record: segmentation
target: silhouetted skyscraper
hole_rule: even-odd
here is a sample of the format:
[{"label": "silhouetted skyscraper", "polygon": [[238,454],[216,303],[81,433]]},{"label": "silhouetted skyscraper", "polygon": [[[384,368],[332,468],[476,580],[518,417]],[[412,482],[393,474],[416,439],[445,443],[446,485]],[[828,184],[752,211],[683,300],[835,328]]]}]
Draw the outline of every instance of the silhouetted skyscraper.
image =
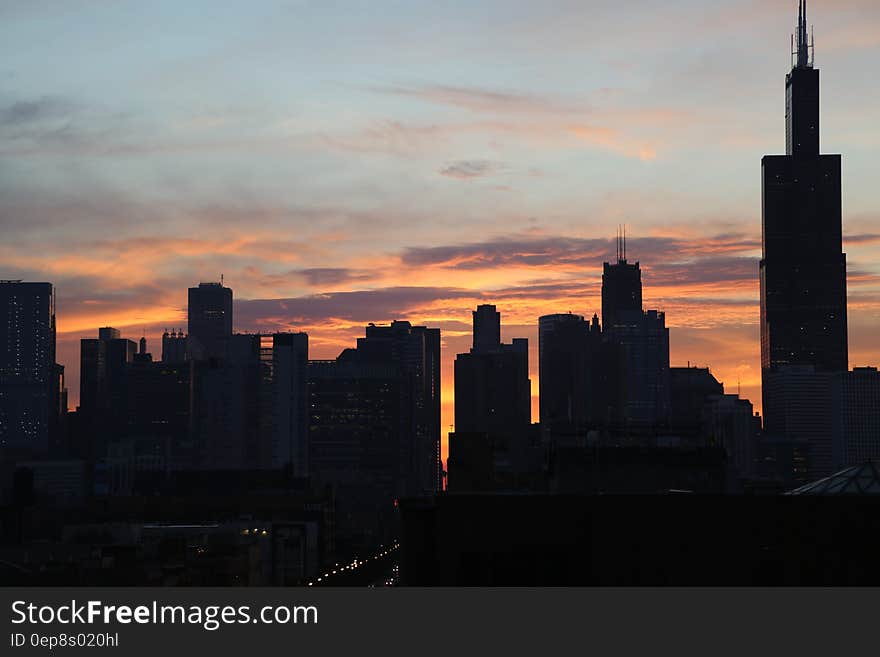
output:
[{"label": "silhouetted skyscraper", "polygon": [[395,321],[386,326],[368,325],[365,337],[357,339],[357,349],[346,349],[334,361],[309,361],[308,367],[309,413],[308,451],[309,475],[315,482],[334,487],[336,502],[336,521],[342,535],[387,540],[395,518],[395,499],[433,494],[439,487],[440,376],[440,330],[415,326],[405,321]]},{"label": "silhouetted skyscraper", "polygon": [[749,479],[755,476],[758,427],[751,402],[736,395],[728,394],[708,396],[702,411],[703,432],[709,444],[714,447],[723,447],[728,454],[728,467],[734,477],[741,479]]},{"label": "silhouetted skyscraper", "polygon": [[97,458],[105,456],[109,441],[124,437],[127,420],[127,403],[126,378],[128,365],[134,360],[137,349],[136,342],[121,338],[119,330],[111,327],[104,327],[99,330],[99,338],[81,339],[80,367],[80,402],[79,411],[84,434],[79,439],[89,441],[88,445],[79,444],[75,446],[79,453]]},{"label": "silhouetted skyscraper", "polygon": [[619,239],[617,264],[605,263],[602,284],[603,338],[607,344],[609,364],[607,387],[609,393],[610,423],[620,435],[627,436],[651,431],[668,420],[670,407],[669,352],[669,331],[665,324],[665,313],[656,310],[642,311],[642,296],[640,263],[629,264],[626,259],[625,242]]},{"label": "silhouetted skyscraper", "polygon": [[602,328],[607,330],[642,312],[642,288],[640,264],[636,262],[632,264],[627,262],[626,255],[625,237],[618,237],[617,262],[613,264],[604,262],[602,282]]},{"label": "silhouetted skyscraper", "polygon": [[226,341],[225,358],[192,359],[192,444],[190,448],[190,460],[203,469],[251,469],[259,467],[268,442],[267,429],[271,427],[271,414],[268,409],[261,408],[261,399],[264,395],[263,376],[264,363],[261,358],[262,336],[254,334],[234,334]]},{"label": "silhouetted skyscraper", "polygon": [[455,429],[457,433],[489,433],[509,443],[511,448],[526,442],[531,424],[531,401],[528,365],[528,340],[520,337],[509,344],[499,344],[499,348],[493,352],[474,351],[458,355],[455,362]]},{"label": "silhouetted skyscraper", "polygon": [[272,368],[272,378],[273,436],[271,446],[271,467],[278,468],[290,465],[297,476],[305,476],[308,471],[308,416],[309,410],[307,376],[308,352],[308,335],[304,333],[276,333],[273,337]]},{"label": "silhouetted skyscraper", "polygon": [[51,283],[28,283],[20,281],[0,281],[0,449],[20,449],[37,454],[46,453],[57,429],[62,393],[62,370],[55,364],[55,294]]},{"label": "silhouetted skyscraper", "polygon": [[671,397],[669,366],[669,330],[665,324],[665,313],[654,310],[630,314],[631,319],[602,331],[609,348],[610,369],[608,387],[611,392],[612,424],[622,435],[631,436],[646,432],[650,433],[669,420]]},{"label": "silhouetted skyscraper", "polygon": [[138,478],[148,477],[147,472],[151,472],[151,477],[159,477],[170,469],[181,467],[181,456],[186,449],[189,436],[190,386],[190,366],[182,360],[176,363],[154,362],[147,351],[144,337],[139,352],[132,361],[126,365],[125,385],[127,402],[125,434],[119,438],[125,438],[138,464]]},{"label": "silhouetted skyscraper", "polygon": [[670,429],[673,435],[678,435],[684,444],[693,445],[705,445],[705,437],[703,433],[703,411],[709,397],[724,395],[724,387],[707,368],[688,367],[670,367]]},{"label": "silhouetted skyscraper", "polygon": [[226,357],[228,345],[233,329],[233,291],[221,283],[203,283],[196,287],[188,289],[188,342],[189,358],[197,360],[216,358],[221,359]]},{"label": "silhouetted skyscraper", "polygon": [[605,420],[606,390],[602,383],[606,369],[602,360],[602,336],[597,315],[589,324],[581,315],[567,314],[542,316],[539,320],[539,397],[542,435],[545,441],[557,442],[568,439],[583,439],[588,431],[596,428]]},{"label": "silhouetted skyscraper", "polygon": [[479,305],[473,313],[473,352],[488,352],[497,350],[501,343],[501,327],[500,314],[497,310],[495,305]]},{"label": "silhouetted skyscraper", "polygon": [[474,312],[474,345],[469,353],[458,354],[455,361],[455,432],[450,434],[449,479],[450,490],[461,490],[465,481],[477,489],[489,489],[504,482],[513,485],[519,477],[529,471],[531,456],[531,386],[529,375],[528,340],[524,338],[515,339],[509,344],[500,343],[500,315],[493,306],[483,305]]},{"label": "silhouetted skyscraper", "polygon": [[356,349],[346,349],[336,360],[308,362],[309,418],[309,475],[317,484],[333,487],[337,528],[342,535],[366,535],[367,543],[387,533],[395,514],[394,500],[414,494],[408,485],[411,478],[411,425],[412,397],[411,380],[396,363],[371,358],[363,359]]},{"label": "silhouetted skyscraper", "polygon": [[[841,173],[841,155],[819,155],[819,72],[813,65],[812,46],[808,41],[805,3],[801,4],[797,30],[795,60],[786,80],[786,155],[763,157],[763,256],[760,266],[761,290],[761,345],[762,367],[765,373],[787,365],[811,365],[818,371],[846,371],[848,367],[846,290],[846,255],[842,252]],[[765,408],[773,408],[766,398],[767,389],[764,385]]]},{"label": "silhouetted skyscraper", "polygon": [[394,363],[401,368],[405,376],[409,378],[413,394],[411,420],[411,442],[403,446],[409,451],[411,462],[410,477],[411,494],[430,494],[440,489],[440,329],[414,326],[405,321],[394,321],[388,326],[369,325],[363,338],[357,339],[357,357],[363,361]]}]

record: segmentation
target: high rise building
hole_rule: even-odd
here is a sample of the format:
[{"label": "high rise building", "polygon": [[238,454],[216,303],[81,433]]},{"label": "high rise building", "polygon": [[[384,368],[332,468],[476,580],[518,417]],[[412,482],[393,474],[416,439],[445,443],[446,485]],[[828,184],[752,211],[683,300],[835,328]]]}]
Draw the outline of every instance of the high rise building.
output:
[{"label": "high rise building", "polygon": [[639,315],[642,311],[642,287],[640,262],[631,263],[627,262],[625,235],[619,235],[617,242],[617,261],[613,264],[604,262],[602,281],[602,327],[607,330],[630,319],[634,315]]},{"label": "high rise building", "polygon": [[180,467],[189,436],[190,386],[190,366],[183,361],[175,362],[153,361],[146,349],[146,340],[142,337],[139,352],[126,367],[125,385],[127,404],[124,439],[135,461],[136,478],[144,476],[145,472],[160,473]]},{"label": "high rise building", "polygon": [[689,367],[670,367],[670,420],[669,427],[672,434],[679,437],[683,444],[695,446],[705,444],[703,429],[703,410],[710,397],[724,395],[724,386],[715,377],[708,368]]},{"label": "high rise building", "polygon": [[254,334],[234,334],[226,342],[224,358],[192,359],[191,422],[192,426],[191,443],[185,451],[192,466],[207,470],[237,470],[258,468],[266,453],[267,431],[271,426],[271,413],[262,405],[266,393],[263,379],[266,363],[262,359],[262,336]]},{"label": "high rise building", "polygon": [[336,360],[308,362],[309,416],[309,476],[317,485],[330,487],[334,491],[337,537],[361,536],[364,544],[383,538],[390,532],[395,513],[395,500],[412,495],[409,485],[411,473],[411,433],[412,397],[411,380],[397,363],[362,357],[356,349],[346,349]]},{"label": "high rise building", "polygon": [[812,481],[833,473],[833,448],[832,433],[834,424],[832,394],[834,380],[839,374],[826,371],[818,371],[811,365],[791,365],[765,371],[763,375],[764,407],[764,426],[766,434],[782,436],[806,442],[809,447],[808,477]]},{"label": "high rise building", "polygon": [[[308,473],[308,396],[307,385],[308,335],[303,333],[247,334],[236,333],[230,337],[225,359],[192,360],[192,441],[189,459],[197,468],[215,470],[268,469],[277,470],[288,468],[298,477]],[[176,364],[168,364],[167,368],[174,369]]]},{"label": "high rise building", "polygon": [[273,336],[272,365],[272,397],[273,419],[271,450],[271,466],[276,469],[289,465],[297,476],[305,476],[308,472],[308,415],[309,409],[307,379],[308,349],[308,335],[304,333],[278,333]]},{"label": "high rise building", "polygon": [[111,327],[99,328],[98,338],[81,338],[80,371],[80,423],[83,435],[77,437],[75,449],[80,455],[98,458],[105,456],[110,441],[124,436],[127,423],[127,367],[135,358],[137,347],[135,342],[120,337],[120,331]]},{"label": "high rise building", "polygon": [[357,339],[357,357],[365,362],[391,363],[399,367],[409,382],[412,392],[412,413],[408,415],[411,425],[407,432],[412,438],[404,447],[404,453],[410,461],[408,489],[414,494],[431,494],[439,490],[440,484],[440,329],[415,326],[405,321],[393,321],[390,325],[382,326],[371,324],[366,328],[365,337]]},{"label": "high rise building", "polygon": [[308,439],[308,474],[317,484],[331,487],[335,492],[338,526],[343,533],[364,535],[379,526],[379,535],[386,536],[395,517],[394,502],[400,498],[434,494],[439,487],[440,373],[440,330],[415,326],[402,320],[384,326],[368,325],[365,336],[357,340],[357,348],[344,350],[335,361],[308,361],[309,418]]},{"label": "high rise building", "polygon": [[599,428],[606,416],[607,401],[603,381],[607,371],[603,362],[602,335],[597,315],[589,323],[581,315],[567,314],[542,316],[539,320],[539,399],[542,436],[545,442],[558,442],[567,438],[578,440],[584,439],[588,431]]},{"label": "high rise building", "polygon": [[512,458],[516,461],[518,453],[523,451],[529,436],[531,424],[531,386],[529,378],[528,353],[528,340],[524,338],[515,339],[509,344],[498,343],[493,349],[488,349],[488,344],[481,344],[477,337],[479,330],[484,327],[480,313],[482,309],[490,308],[494,313],[494,306],[482,306],[474,315],[474,348],[468,353],[457,355],[455,363],[455,429],[457,434],[472,433],[485,433],[505,443]]},{"label": "high rise building", "polygon": [[665,324],[665,313],[654,310],[642,311],[642,296],[640,263],[627,263],[625,241],[618,239],[618,261],[614,264],[605,263],[602,284],[603,339],[607,345],[609,364],[607,386],[611,400],[608,423],[616,434],[627,437],[654,431],[660,425],[668,421],[670,408],[669,351],[669,331]]},{"label": "high rise building", "polygon": [[55,362],[55,294],[52,284],[4,280],[0,282],[0,450],[19,450],[39,455],[47,453],[57,437],[63,394],[63,371]]},{"label": "high rise building", "polygon": [[710,446],[724,448],[727,454],[729,467],[735,476],[742,479],[749,479],[755,476],[758,428],[751,402],[736,395],[722,394],[709,396],[702,408],[703,432]]},{"label": "high rise building", "polygon": [[845,373],[840,373],[835,376],[832,387],[833,420],[832,459],[834,472],[848,467],[861,465],[870,460],[880,463],[880,373],[876,367],[861,367]]},{"label": "high rise building", "polygon": [[188,346],[189,358],[196,360],[221,359],[226,358],[233,327],[233,291],[221,283],[206,283],[202,282],[198,287],[188,288]]},{"label": "high rise building", "polygon": [[473,313],[473,345],[472,352],[487,352],[496,351],[501,343],[501,325],[500,314],[497,310],[495,305],[479,305]]},{"label": "high rise building", "polygon": [[820,154],[819,129],[819,70],[815,68],[813,47],[808,38],[806,4],[802,1],[799,14],[793,65],[786,78],[786,155],[764,156],[762,163],[763,202],[763,255],[760,265],[761,295],[761,357],[765,383],[763,387],[765,415],[772,424],[770,415],[779,405],[768,399],[769,388],[766,383],[768,373],[788,365],[811,366],[817,371],[846,371],[848,367],[846,289],[846,257],[842,250],[841,156]]},{"label": "high rise building", "polygon": [[660,426],[668,422],[671,402],[671,394],[669,370],[669,330],[665,324],[665,313],[653,309],[635,314],[630,314],[630,320],[605,329],[604,333],[609,353],[609,374],[608,387],[612,396],[611,425],[618,434],[633,437],[637,434],[652,433]]},{"label": "high rise building", "polygon": [[514,338],[510,344],[500,343],[500,315],[493,306],[480,306],[473,314],[474,345],[469,353],[458,354],[455,361],[455,431],[449,435],[448,491],[472,490],[519,489],[539,470],[540,440],[531,423],[531,382],[529,378],[529,351],[527,338]]}]

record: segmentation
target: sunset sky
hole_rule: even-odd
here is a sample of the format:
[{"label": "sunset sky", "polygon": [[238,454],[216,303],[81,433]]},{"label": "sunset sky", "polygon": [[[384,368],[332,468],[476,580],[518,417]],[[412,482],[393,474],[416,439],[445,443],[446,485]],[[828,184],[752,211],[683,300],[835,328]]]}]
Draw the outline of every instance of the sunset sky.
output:
[{"label": "sunset sky", "polygon": [[[470,312],[477,303],[495,303],[502,313],[503,338],[529,337],[532,350],[533,420],[537,421],[537,317],[552,312],[598,313],[602,262],[614,257],[617,225],[627,224],[629,259],[642,261],[645,305],[667,312],[673,365],[709,365],[727,388],[759,403],[758,272],[761,232],[760,158],[784,150],[784,81],[797,11],[796,0],[545,1],[519,0],[419,2],[414,0],[213,2],[76,0],[2,0],[0,12],[0,278],[49,281],[57,285],[59,361],[67,367],[71,406],[78,401],[79,340],[110,324],[134,340],[145,333],[157,358],[163,328],[186,328],[186,287],[223,276],[235,295],[235,329],[245,331],[305,330],[310,334],[311,357],[332,358],[362,334],[365,323],[405,319],[443,329],[444,434],[452,420],[452,360],[470,346]],[[809,0],[809,21],[816,24],[816,62],[822,73],[822,150],[843,153],[844,229],[849,275],[850,366],[880,363],[880,198],[878,194],[880,5],[876,0]]]}]

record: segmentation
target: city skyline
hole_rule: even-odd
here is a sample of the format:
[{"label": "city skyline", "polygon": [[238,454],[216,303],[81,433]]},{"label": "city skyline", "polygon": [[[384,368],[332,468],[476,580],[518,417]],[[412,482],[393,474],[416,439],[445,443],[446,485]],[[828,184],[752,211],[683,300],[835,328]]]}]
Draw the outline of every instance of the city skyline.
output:
[{"label": "city skyline", "polygon": [[[17,29],[9,68],[0,63],[0,259],[0,578],[11,584],[85,586],[864,586],[879,582],[880,488],[880,224],[873,185],[876,87],[854,78],[872,71],[880,9],[862,0],[799,2],[787,49],[778,34],[795,0],[666,3],[662,8],[573,0],[435,4],[269,0],[238,7],[84,0],[48,10],[15,0],[0,10],[0,23]],[[27,47],[49,43],[40,57]]]},{"label": "city skyline", "polygon": [[[484,34],[503,49],[480,56],[480,30],[462,32],[445,9],[401,10],[393,24],[414,29],[412,35],[384,26],[408,44],[430,23],[438,32],[417,63],[423,72],[383,64],[381,77],[356,64],[357,42],[318,51],[311,77],[298,75],[308,67],[275,41],[241,51],[269,16],[298,16],[263,4],[226,50],[220,49],[226,17],[191,44],[199,16],[180,15],[167,53],[153,62],[136,39],[128,48],[140,80],[153,80],[125,101],[144,103],[134,114],[113,93],[77,98],[103,81],[118,85],[123,73],[87,58],[98,50],[83,49],[80,71],[62,82],[41,69],[91,30],[84,20],[54,40],[44,64],[25,63],[23,49],[4,66],[0,98],[4,163],[0,212],[7,227],[2,252],[8,278],[52,281],[58,288],[58,352],[76,405],[79,340],[110,324],[135,340],[145,331],[155,353],[163,329],[185,327],[185,288],[223,275],[236,292],[236,330],[302,330],[310,335],[313,358],[333,358],[372,321],[408,320],[443,330],[443,440],[452,415],[452,361],[471,341],[469,314],[479,303],[494,303],[505,317],[502,339],[529,338],[534,419],[538,419],[537,317],[566,310],[589,317],[600,310],[601,263],[613,260],[615,227],[627,223],[629,259],[643,263],[645,306],[667,312],[673,365],[710,365],[720,380],[761,406],[757,264],[760,253],[760,154],[783,152],[781,96],[792,2],[718,3],[696,15],[694,3],[681,3],[660,14],[649,6],[628,32],[607,4],[588,12],[566,3],[570,26],[548,11],[516,5],[476,10],[486,18],[507,17]],[[823,71],[823,151],[844,153],[844,247],[849,259],[850,367],[877,363],[880,347],[871,339],[880,318],[877,217],[871,178],[873,88],[856,82],[868,64],[859,58],[877,39],[880,12],[871,2],[810,2],[810,20],[817,23],[817,60]],[[310,10],[310,20],[372,42],[386,32],[366,15]],[[252,71],[291,83],[287,92],[232,105],[216,92],[248,91]],[[171,64],[208,65],[238,62],[188,93]],[[4,31],[40,24],[40,11],[16,4],[5,10]],[[660,40],[645,27],[657,20],[703,47],[677,57],[672,35]],[[539,27],[523,48],[514,38],[532,18]],[[162,24],[165,8],[157,4],[140,18]],[[101,20],[120,20],[136,10],[124,5]],[[462,78],[460,62],[470,54],[476,66]],[[603,75],[615,78],[616,89],[603,86]],[[755,103],[728,103],[746,93]],[[161,110],[146,122],[143,108]]]}]

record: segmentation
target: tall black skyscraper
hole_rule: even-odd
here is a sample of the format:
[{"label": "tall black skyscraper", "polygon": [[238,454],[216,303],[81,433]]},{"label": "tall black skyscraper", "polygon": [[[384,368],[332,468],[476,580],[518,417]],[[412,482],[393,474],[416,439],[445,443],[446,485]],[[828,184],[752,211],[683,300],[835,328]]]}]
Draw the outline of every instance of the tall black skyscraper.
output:
[{"label": "tall black skyscraper", "polygon": [[19,449],[38,454],[47,452],[57,426],[61,388],[61,371],[55,362],[55,294],[51,283],[31,283],[19,281],[0,281],[0,449]]},{"label": "tall black skyscraper", "polygon": [[643,311],[640,263],[631,264],[627,262],[625,240],[618,238],[618,258],[615,264],[605,263],[602,282],[602,296],[603,338],[606,343],[606,356],[612,364],[608,369],[608,377],[604,382],[609,401],[611,424],[614,429],[624,435],[653,431],[668,419],[670,400],[669,371],[669,331],[665,324],[665,313],[654,310]]},{"label": "tall black skyscraper", "polygon": [[617,241],[617,262],[613,264],[604,263],[602,282],[602,327],[606,330],[626,321],[626,318],[640,315],[642,311],[642,291],[641,272],[639,262],[633,264],[627,262],[625,236],[621,234]]},{"label": "tall black skyscraper", "polygon": [[204,360],[212,358],[221,359],[226,357],[229,341],[232,335],[233,321],[233,294],[231,288],[225,287],[222,283],[200,283],[198,287],[188,289],[188,340],[189,358],[197,360]]},{"label": "tall black skyscraper", "polygon": [[[819,143],[819,71],[814,66],[812,45],[808,38],[806,4],[801,2],[792,70],[786,77],[786,155],[763,157],[763,257],[760,264],[762,368],[765,374],[786,365],[813,365],[817,371],[845,371],[848,367],[846,290],[846,259],[842,250],[841,155],[821,155]],[[769,411],[765,387],[765,412]]]}]

